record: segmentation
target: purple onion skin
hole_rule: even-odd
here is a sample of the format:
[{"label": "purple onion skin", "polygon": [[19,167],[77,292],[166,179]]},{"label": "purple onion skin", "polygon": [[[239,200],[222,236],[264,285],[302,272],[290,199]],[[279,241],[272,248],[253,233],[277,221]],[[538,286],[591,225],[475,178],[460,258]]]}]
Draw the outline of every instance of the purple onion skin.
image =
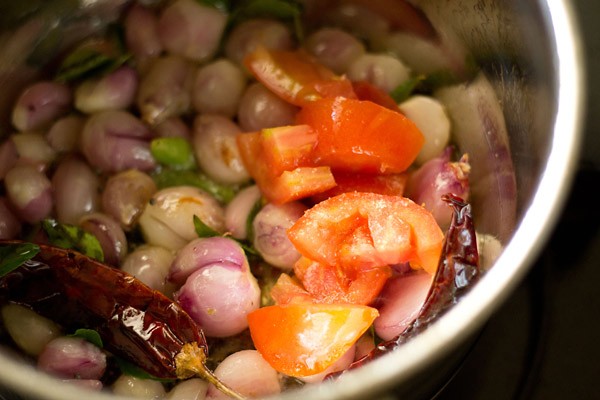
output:
[{"label": "purple onion skin", "polygon": [[250,177],[244,165],[239,152],[236,141],[236,137],[241,131],[236,123],[222,115],[214,114],[200,114],[195,118],[193,130],[192,143],[198,164],[205,173],[211,178],[219,183],[228,184],[239,184],[248,181]]},{"label": "purple onion skin", "polygon": [[338,74],[342,74],[346,72],[353,61],[365,53],[365,47],[363,43],[354,36],[343,30],[336,28],[322,28],[309,36],[305,43],[305,47],[319,62]]},{"label": "purple onion skin", "polygon": [[248,234],[247,229],[247,223],[250,213],[257,202],[261,197],[260,189],[256,185],[252,185],[240,190],[230,203],[228,203],[225,209],[225,225],[227,232],[231,234],[231,236],[237,239],[246,239]]},{"label": "purple onion skin", "polygon": [[0,197],[0,239],[13,239],[18,237],[21,232],[21,223],[17,217],[9,207],[7,199],[1,196]]},{"label": "purple onion skin", "polygon": [[380,316],[374,321],[375,333],[384,340],[390,340],[398,335],[406,329],[415,319],[424,303],[431,286],[433,276],[426,273],[420,272],[410,272],[406,274],[394,276],[385,285],[378,299]]},{"label": "purple onion skin", "polygon": [[271,50],[291,50],[294,45],[291,32],[285,25],[278,21],[266,19],[252,19],[240,23],[233,28],[227,39],[225,46],[225,52],[227,57],[239,65],[242,65],[245,56],[255,50],[259,45]]},{"label": "purple onion skin", "polygon": [[7,138],[0,146],[0,180],[3,180],[10,169],[15,166],[18,160],[19,156],[15,145],[11,138]]},{"label": "purple onion skin", "polygon": [[294,123],[298,108],[286,102],[278,97],[270,91],[263,85],[259,83],[255,83],[248,86],[241,99],[238,109],[238,118],[239,124],[243,131],[252,132],[267,128],[290,125]]},{"label": "purple onion skin", "polygon": [[125,39],[127,47],[138,61],[143,61],[150,58],[157,57],[162,53],[163,49],[158,32],[158,19],[154,12],[136,2],[128,11],[124,21],[125,35]]},{"label": "purple onion skin", "polygon": [[81,338],[64,336],[55,339],[48,343],[38,358],[37,365],[39,369],[57,377],[68,379],[86,379],[97,380],[101,378],[106,369],[106,355],[101,349]]},{"label": "purple onion skin", "polygon": [[239,333],[248,328],[247,315],[260,307],[260,289],[256,280],[252,274],[239,265],[230,263],[221,263],[204,267],[193,273],[174,296],[175,298],[194,320],[199,323],[207,336],[214,337],[229,337]]},{"label": "purple onion skin", "polygon": [[92,213],[82,217],[79,223],[82,229],[95,236],[100,243],[104,254],[104,262],[109,265],[117,267],[120,265],[127,253],[127,240],[124,232],[117,221],[105,214],[99,213]]},{"label": "purple onion skin", "polygon": [[168,296],[171,294],[173,285],[168,282],[166,278],[173,259],[173,253],[163,247],[148,245],[143,245],[138,247],[126,256],[121,266],[122,270],[132,275],[153,289],[159,291]]},{"label": "purple onion skin", "polygon": [[321,382],[330,374],[345,370],[354,360],[357,352],[357,345],[353,345],[340,358],[328,367],[323,371],[317,374],[306,376],[299,378],[303,382],[312,384]]},{"label": "purple onion skin", "polygon": [[469,195],[469,179],[470,167],[467,155],[463,155],[459,161],[454,162],[450,160],[452,148],[447,148],[439,157],[432,159],[425,163],[417,170],[410,175],[404,195],[414,200],[417,204],[421,204],[432,213],[437,222],[444,231],[448,228],[452,217],[452,208],[447,203],[442,200],[442,195],[450,193],[462,198],[467,202]]},{"label": "purple onion skin", "polygon": [[136,98],[136,104],[144,121],[153,126],[158,124],[169,118],[180,116],[190,111],[194,71],[193,65],[182,57],[172,56],[164,56],[153,61],[140,83],[139,89]]},{"label": "purple onion skin", "polygon": [[227,15],[216,8],[202,5],[201,3],[191,0],[176,0],[164,9],[159,17],[158,28],[159,36],[164,47],[170,53],[182,56],[191,60],[198,62],[206,61],[214,55],[218,49],[227,21]]},{"label": "purple onion skin", "polygon": [[175,294],[174,297],[188,313],[191,317],[199,323],[207,336],[218,337],[228,337],[239,333],[248,327],[247,314],[256,309],[260,306],[260,289],[255,278],[251,273],[243,249],[233,240],[221,237],[195,239],[180,250],[171,267],[168,279],[174,282],[186,281]]},{"label": "purple onion skin", "polygon": [[136,70],[128,66],[123,66],[109,74],[100,78],[93,79],[82,82],[76,89],[74,96],[75,107],[80,111],[88,114],[108,110],[125,109],[129,107],[133,102],[138,85],[138,76]]},{"label": "purple onion skin", "polygon": [[303,214],[308,207],[298,202],[292,202],[281,205],[267,204],[256,215],[252,225],[254,233],[253,239],[253,243],[256,249],[266,262],[276,267],[286,270],[292,269],[295,263],[300,257],[300,255],[287,236],[287,229],[291,227]]},{"label": "purple onion skin", "polygon": [[151,154],[149,143],[153,136],[149,128],[138,119],[128,112],[122,111],[104,111],[91,116],[86,123],[83,130],[81,140],[81,149],[86,158],[91,165],[105,172],[116,172],[131,168],[135,168],[144,171],[153,169],[157,164]]},{"label": "purple onion skin", "polygon": [[198,237],[194,224],[194,216],[198,217],[202,222],[217,232],[224,233],[224,211],[222,205],[211,195],[198,188],[189,186],[175,186],[160,190],[154,194],[148,203],[139,219],[139,224],[143,235],[148,243],[165,247],[172,250],[177,250],[183,247],[189,242]]},{"label": "purple onion skin", "polygon": [[45,175],[34,167],[29,165],[18,165],[11,169],[7,174],[5,178],[5,188],[9,199],[20,219],[31,224],[39,222],[49,216],[53,207],[53,200],[51,182]]},{"label": "purple onion skin", "polygon": [[245,88],[247,79],[242,69],[231,61],[227,59],[219,59],[199,68],[196,74],[193,91],[192,100],[194,108],[198,113],[217,113],[230,118],[235,115],[242,95]]},{"label": "purple onion skin", "polygon": [[191,130],[181,118],[177,117],[173,117],[165,120],[154,127],[154,131],[158,137],[180,137],[185,139],[190,140],[191,136]]},{"label": "purple onion skin", "polygon": [[67,113],[70,109],[72,101],[72,94],[70,89],[66,86],[59,83],[48,81],[41,81],[30,86],[23,91],[17,100],[12,113],[12,123],[19,131],[28,131],[41,129],[47,127],[56,119]]},{"label": "purple onion skin", "polygon": [[179,250],[175,258],[172,263],[169,271],[168,280],[177,285],[183,285],[191,274],[204,267],[216,264],[230,264],[237,265],[246,272],[247,267],[247,261],[244,251],[238,243],[230,239],[223,237],[212,237],[208,238],[198,238],[193,240]]},{"label": "purple onion skin", "polygon": [[130,230],[134,227],[148,202],[157,189],[156,185],[150,176],[143,172],[133,169],[112,175],[106,182],[102,196],[102,209],[120,223],[123,229]]},{"label": "purple onion skin", "polygon": [[67,157],[59,164],[52,177],[52,182],[56,215],[59,222],[69,224],[76,225],[83,215],[97,211],[100,203],[98,194],[100,189],[100,182],[98,177],[88,164],[77,157]]}]

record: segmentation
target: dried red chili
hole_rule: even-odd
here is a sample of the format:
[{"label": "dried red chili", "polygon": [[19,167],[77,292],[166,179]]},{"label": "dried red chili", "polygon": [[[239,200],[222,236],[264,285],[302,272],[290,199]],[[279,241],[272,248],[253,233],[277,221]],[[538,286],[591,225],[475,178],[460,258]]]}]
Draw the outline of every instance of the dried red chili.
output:
[{"label": "dried red chili", "polygon": [[[368,354],[351,364],[347,370],[353,369],[395,349],[426,328],[464,295],[480,277],[479,259],[475,229],[470,205],[455,195],[447,194],[442,197],[454,210],[451,223],[445,238],[438,267],[426,299],[415,320],[401,333],[393,339],[383,342],[377,346]],[[328,378],[332,378],[340,374],[333,374]]]},{"label": "dried red chili", "polygon": [[[209,381],[222,391],[235,398],[244,398],[220,382],[204,364],[208,351],[204,334],[196,322],[177,304],[159,292],[152,289],[125,272],[105,265],[74,251],[39,244],[41,251],[34,257],[0,279],[0,304],[11,302],[25,306],[60,324],[67,330],[82,328],[93,329],[99,333],[107,350],[135,364],[155,377],[171,379],[183,379],[198,375]],[[18,244],[18,241],[0,241],[0,244]]]}]

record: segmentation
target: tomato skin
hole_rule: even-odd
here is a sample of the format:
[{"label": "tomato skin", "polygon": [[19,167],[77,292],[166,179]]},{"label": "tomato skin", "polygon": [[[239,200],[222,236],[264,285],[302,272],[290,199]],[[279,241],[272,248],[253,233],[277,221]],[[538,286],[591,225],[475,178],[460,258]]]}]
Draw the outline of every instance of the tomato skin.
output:
[{"label": "tomato skin", "polygon": [[268,363],[279,372],[295,377],[314,375],[324,370],[342,356],[370,326],[378,314],[376,309],[365,306],[345,304],[318,304],[297,303],[293,304],[264,307],[251,312],[248,316],[249,328],[254,345]]},{"label": "tomato skin", "polygon": [[307,53],[301,50],[293,51],[269,50],[263,47],[259,47],[245,57],[244,64],[256,79],[285,101],[298,106],[303,106],[315,100],[328,97],[341,96],[351,98],[356,98],[351,82],[344,77],[338,76],[330,70],[317,62]]},{"label": "tomato skin", "polygon": [[409,262],[414,269],[422,268],[430,273],[434,273],[438,264],[443,242],[443,233],[431,213],[421,206],[406,198],[399,196],[388,196],[371,193],[349,192],[331,198],[319,203],[307,211],[288,231],[288,236],[300,253],[309,259],[327,265],[341,265],[361,269],[399,264]]},{"label": "tomato skin", "polygon": [[414,123],[403,115],[369,101],[338,97],[334,98],[325,98],[308,103],[297,113],[296,123],[310,125],[317,133],[318,141],[314,151],[314,159],[317,164],[330,166],[334,170],[350,171],[375,174],[403,172],[413,163],[424,142],[423,135]]}]

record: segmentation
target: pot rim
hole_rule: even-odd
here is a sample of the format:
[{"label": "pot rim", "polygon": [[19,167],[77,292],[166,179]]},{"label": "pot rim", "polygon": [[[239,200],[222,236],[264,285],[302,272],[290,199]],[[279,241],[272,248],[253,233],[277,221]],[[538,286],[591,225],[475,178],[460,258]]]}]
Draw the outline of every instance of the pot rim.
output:
[{"label": "pot rim", "polygon": [[[405,382],[427,366],[443,356],[482,326],[509,296],[528,271],[546,243],[564,207],[575,173],[581,145],[585,97],[583,51],[571,4],[566,0],[544,1],[547,11],[547,31],[552,33],[555,54],[557,99],[555,120],[553,126],[553,137],[547,161],[534,196],[524,213],[515,233],[494,265],[470,292],[458,304],[422,333],[395,351],[340,378],[339,382],[330,382],[306,387],[301,390],[286,392],[276,397],[280,399],[327,399],[358,398],[366,393],[379,393],[399,382]],[[86,398],[90,400],[115,400],[123,397],[108,394],[85,391],[73,385],[68,385],[0,353],[0,363],[3,367],[0,383],[19,394],[47,399],[58,400]],[[523,243],[531,244],[527,248]]]}]

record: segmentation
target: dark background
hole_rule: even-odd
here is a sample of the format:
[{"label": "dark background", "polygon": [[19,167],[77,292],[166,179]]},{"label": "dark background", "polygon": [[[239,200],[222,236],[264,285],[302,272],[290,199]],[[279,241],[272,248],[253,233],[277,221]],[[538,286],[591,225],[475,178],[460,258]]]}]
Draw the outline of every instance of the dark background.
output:
[{"label": "dark background", "polygon": [[572,1],[578,19],[586,57],[587,81],[587,109],[581,158],[571,194],[557,226],[543,252],[522,284],[486,325],[475,345],[457,374],[439,394],[435,400],[505,400],[600,399],[600,198],[597,193],[600,185],[600,61],[600,0],[576,0]]}]

